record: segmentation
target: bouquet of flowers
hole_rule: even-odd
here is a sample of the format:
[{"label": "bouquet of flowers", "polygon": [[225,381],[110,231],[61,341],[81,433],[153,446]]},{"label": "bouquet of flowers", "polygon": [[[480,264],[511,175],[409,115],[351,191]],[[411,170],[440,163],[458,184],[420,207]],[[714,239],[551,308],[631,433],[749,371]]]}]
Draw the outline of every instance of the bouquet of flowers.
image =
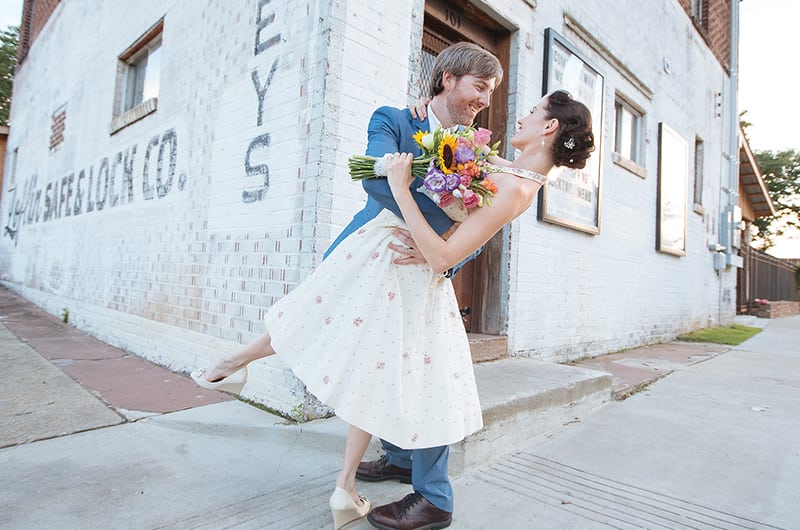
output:
[{"label": "bouquet of flowers", "polygon": [[[491,131],[484,128],[463,127],[457,130],[453,128],[446,129],[441,126],[431,132],[418,131],[413,137],[423,151],[423,156],[413,159],[411,171],[414,176],[423,178],[423,184],[416,190],[428,195],[453,221],[463,221],[467,217],[469,209],[491,205],[491,198],[497,190],[496,184],[487,177],[487,157],[497,153],[498,142],[490,147]],[[352,156],[349,161],[350,176],[354,180],[386,176],[386,159],[367,156]]]}]

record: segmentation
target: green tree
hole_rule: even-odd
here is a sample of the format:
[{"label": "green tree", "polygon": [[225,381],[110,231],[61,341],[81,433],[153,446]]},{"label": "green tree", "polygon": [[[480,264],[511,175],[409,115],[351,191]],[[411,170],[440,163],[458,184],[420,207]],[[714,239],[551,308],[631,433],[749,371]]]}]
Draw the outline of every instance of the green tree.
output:
[{"label": "green tree", "polygon": [[795,231],[800,229],[800,151],[793,149],[781,151],[756,151],[754,155],[767,187],[776,210],[776,215],[772,217],[764,217],[755,219],[753,223],[759,231],[755,236],[755,242],[765,250],[774,245],[774,239],[788,231]]},{"label": "green tree", "polygon": [[4,30],[0,30],[0,125],[4,126],[8,125],[14,74],[16,63],[16,59],[19,34],[19,26],[9,26]]}]

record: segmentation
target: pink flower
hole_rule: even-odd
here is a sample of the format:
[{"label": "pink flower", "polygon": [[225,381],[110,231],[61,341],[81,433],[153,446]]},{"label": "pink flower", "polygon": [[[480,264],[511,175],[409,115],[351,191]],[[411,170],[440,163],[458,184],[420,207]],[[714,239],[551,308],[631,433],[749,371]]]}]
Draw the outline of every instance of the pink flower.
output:
[{"label": "pink flower", "polygon": [[330,325],[332,318],[329,316],[325,318],[324,321],[326,325]]},{"label": "pink flower", "polygon": [[471,185],[472,181],[472,177],[470,175],[464,174],[462,175],[461,176],[461,184],[467,188]]},{"label": "pink flower", "polygon": [[323,378],[323,382],[324,384],[328,384],[330,381],[330,380],[329,376],[325,375]]},{"label": "pink flower", "polygon": [[322,302],[322,297],[318,295],[317,297],[316,295],[315,301],[317,304],[321,304]]},{"label": "pink flower", "polygon": [[385,362],[381,361],[382,362],[378,362],[376,366],[377,369],[381,370],[385,368]]},{"label": "pink flower", "polygon": [[473,139],[476,145],[479,147],[487,145],[491,139],[492,131],[488,129],[484,128],[479,128],[474,134]]},{"label": "pink flower", "polygon": [[395,293],[391,291],[388,294],[388,298],[390,301],[394,299],[395,297]]},{"label": "pink flower", "polygon": [[440,193],[440,197],[438,205],[441,209],[447,206],[452,203],[455,199],[451,193],[446,192],[441,194]]},{"label": "pink flower", "polygon": [[373,253],[371,257],[373,260],[378,258],[380,256],[379,252],[375,251],[377,252]]},{"label": "pink flower", "polygon": [[414,434],[411,439],[412,443],[415,443],[417,440],[418,439],[418,435],[416,434]]},{"label": "pink flower", "polygon": [[356,326],[360,326],[363,322],[363,320],[359,317],[358,317],[353,320],[353,324]]},{"label": "pink flower", "polygon": [[367,231],[363,228],[359,229],[357,233],[360,234],[366,233],[364,232]]},{"label": "pink flower", "polygon": [[405,359],[409,359],[410,357],[409,353],[407,352],[405,352],[402,354],[402,358]]},{"label": "pink flower", "polygon": [[467,190],[463,192],[464,197],[463,198],[464,206],[467,208],[472,208],[476,207],[479,203],[479,198],[472,190]]},{"label": "pink flower", "polygon": [[431,359],[428,354],[424,354],[424,364],[428,365],[431,364]]},{"label": "pink flower", "polygon": [[466,148],[474,149],[475,146],[472,140],[465,136],[460,136],[457,138],[457,142],[459,146],[468,147]]},{"label": "pink flower", "polygon": [[349,252],[346,256],[346,260],[347,258],[348,260],[352,258],[352,254],[350,253]]}]

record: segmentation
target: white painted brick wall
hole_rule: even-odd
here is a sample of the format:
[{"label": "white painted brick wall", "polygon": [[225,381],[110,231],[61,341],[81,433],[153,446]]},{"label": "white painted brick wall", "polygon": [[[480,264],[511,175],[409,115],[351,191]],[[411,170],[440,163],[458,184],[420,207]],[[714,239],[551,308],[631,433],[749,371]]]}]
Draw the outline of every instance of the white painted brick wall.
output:
[{"label": "white painted brick wall", "polygon": [[[703,43],[677,2],[662,2],[654,9],[639,9],[637,3],[562,2],[540,4],[538,27],[552,26],[595,62],[606,77],[600,235],[592,236],[540,222],[531,210],[519,222],[511,276],[510,349],[515,353],[550,360],[563,361],[668,339],[687,329],[719,323],[728,323],[734,315],[735,270],[716,273],[707,245],[716,240],[716,221],[719,217],[720,188],[726,183],[728,167],[722,156],[726,130],[722,119],[714,117],[711,101],[712,92],[725,89],[727,80],[721,67]],[[689,203],[686,256],[680,258],[655,251],[658,144],[658,124],[664,120],[690,144],[690,177],[687,183],[690,202],[692,197],[694,165],[693,156],[695,135],[705,141],[705,217],[693,212]],[[631,98],[646,111],[647,144],[644,164],[649,174],[644,180],[611,162],[615,91]],[[651,102],[641,95],[609,64],[563,25],[562,9],[580,22],[656,94]],[[664,57],[672,63],[672,75],[666,75],[662,68]],[[528,97],[535,101],[540,81]],[[543,43],[543,33],[535,37],[533,42]]]},{"label": "white painted brick wall", "polygon": [[[347,176],[347,157],[365,151],[368,118],[378,105],[405,105],[417,95],[423,0],[377,4],[367,0],[228,2],[221,0],[146,2],[123,0],[91,8],[84,2],[62,1],[16,75],[8,150],[19,149],[15,183],[6,179],[0,215],[6,225],[13,224],[12,208],[28,205],[25,184],[41,190],[73,173],[72,194],[58,218],[20,223],[16,239],[0,238],[0,279],[55,315],[68,307],[72,323],[106,341],[179,371],[205,364],[262,333],[261,314],[311,272],[332,240],[363,204],[365,195]],[[520,29],[513,35],[509,72],[509,129],[541,96],[545,28],[553,27],[592,58],[606,76],[604,116],[601,233],[595,237],[538,221],[535,206],[506,231],[509,269],[503,295],[507,302],[509,344],[512,353],[559,361],[670,339],[678,332],[733,318],[734,271],[715,272],[707,244],[716,241],[722,183],[726,177],[724,123],[711,112],[711,93],[727,90],[725,74],[676,2],[665,0],[645,9],[633,0],[539,2],[535,11],[523,0],[488,2],[495,16]],[[679,258],[655,252],[658,121],[665,121],[692,145],[695,135],[704,139],[706,152],[704,215],[688,212],[687,255]],[[164,20],[161,81],[157,112],[109,136],[118,55],[163,16]],[[611,162],[614,91],[634,99],[647,113],[646,179],[639,178]],[[276,358],[254,364],[245,395],[276,410],[299,415],[323,412]],[[91,172],[94,202],[101,160],[130,152],[135,145],[132,203],[123,195],[122,168],[118,168],[111,194],[121,194],[118,205],[88,211],[87,184]],[[650,102],[604,60],[564,27],[565,11],[582,24],[656,94]],[[167,131],[175,131],[176,159],[173,187],[164,197],[144,198],[144,163],[150,141],[149,182],[155,184],[158,154]],[[67,113],[65,140],[54,152],[48,150],[51,114],[64,105]],[[246,175],[245,163],[269,166],[269,188],[260,200],[244,203],[243,192],[257,190],[264,177]],[[76,203],[79,172],[83,171],[81,214],[65,214]],[[256,42],[280,35],[274,45],[256,54]],[[264,93],[261,122],[254,74]],[[673,64],[672,76],[661,69],[665,55]],[[94,28],[84,39],[76,37],[76,28]],[[266,24],[257,31],[258,10]]]}]

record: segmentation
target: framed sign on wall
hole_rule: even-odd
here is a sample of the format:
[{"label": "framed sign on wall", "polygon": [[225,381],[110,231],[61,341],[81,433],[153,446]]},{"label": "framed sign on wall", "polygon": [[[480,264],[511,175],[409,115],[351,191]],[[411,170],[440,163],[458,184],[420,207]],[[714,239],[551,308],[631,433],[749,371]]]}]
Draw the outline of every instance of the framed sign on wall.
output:
[{"label": "framed sign on wall", "polygon": [[549,27],[545,33],[546,46],[545,50],[543,96],[557,89],[569,91],[573,98],[585,104],[592,114],[595,149],[584,168],[579,170],[555,166],[548,175],[548,182],[540,194],[538,213],[539,219],[596,235],[600,232],[600,212],[602,152],[601,148],[603,113],[604,77],[595,66],[562,36]]},{"label": "framed sign on wall", "polygon": [[687,191],[689,167],[689,149],[688,142],[662,121],[659,125],[658,173],[657,222],[656,231],[656,249],[661,252],[682,256],[686,254],[687,196]]}]

